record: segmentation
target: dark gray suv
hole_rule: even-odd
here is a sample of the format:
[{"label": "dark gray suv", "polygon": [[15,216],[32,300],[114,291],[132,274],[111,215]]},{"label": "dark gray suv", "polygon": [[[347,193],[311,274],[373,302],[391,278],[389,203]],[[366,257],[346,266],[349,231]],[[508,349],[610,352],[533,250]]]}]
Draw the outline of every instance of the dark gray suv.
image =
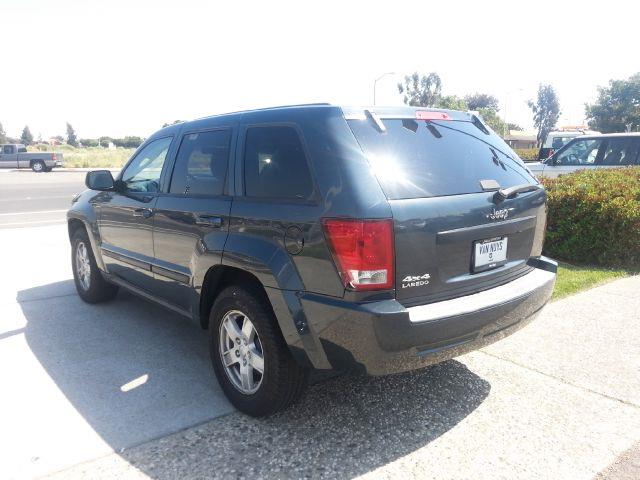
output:
[{"label": "dark gray suv", "polygon": [[108,171],[89,172],[86,182],[89,189],[76,197],[68,215],[74,277],[79,296],[91,303],[113,299],[119,286],[160,304],[209,330],[212,365],[225,394],[239,410],[260,417],[285,408],[301,394],[311,371],[357,371],[378,375],[418,368],[447,359],[498,340],[520,328],[538,312],[551,297],[557,264],[541,255],[546,220],[545,191],[513,151],[472,113],[421,108],[347,108],[323,104],[283,107],[221,115],[167,127],[152,135],[135,153],[115,180]]}]

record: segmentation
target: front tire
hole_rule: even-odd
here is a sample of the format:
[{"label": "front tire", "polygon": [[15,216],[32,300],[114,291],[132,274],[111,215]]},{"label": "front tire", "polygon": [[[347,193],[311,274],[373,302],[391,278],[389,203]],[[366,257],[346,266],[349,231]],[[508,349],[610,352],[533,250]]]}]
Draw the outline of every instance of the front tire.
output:
[{"label": "front tire", "polygon": [[231,286],[222,291],[218,296],[211,310],[209,326],[210,332],[210,354],[216,376],[226,396],[237,409],[251,416],[260,417],[269,415],[286,408],[300,397],[306,384],[306,371],[295,362],[277,325],[277,321],[267,300],[259,292],[237,286]]},{"label": "front tire", "polygon": [[72,267],[76,289],[80,297],[87,303],[98,303],[108,301],[115,297],[118,291],[118,287],[107,282],[102,276],[97,266],[88,236],[85,230],[81,228],[74,232],[72,239],[72,250],[71,257]]},{"label": "front tire", "polygon": [[31,167],[34,172],[39,173],[44,172],[46,168],[44,162],[40,160],[37,160],[32,163]]}]

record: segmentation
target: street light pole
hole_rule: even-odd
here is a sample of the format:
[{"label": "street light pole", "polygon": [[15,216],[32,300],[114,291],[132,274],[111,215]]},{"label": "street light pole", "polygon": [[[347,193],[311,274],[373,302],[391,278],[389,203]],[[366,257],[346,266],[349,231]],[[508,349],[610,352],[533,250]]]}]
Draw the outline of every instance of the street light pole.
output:
[{"label": "street light pole", "polygon": [[386,76],[395,74],[395,72],[385,72],[374,80],[373,91],[373,104],[375,107],[376,103],[376,88],[377,82]]}]

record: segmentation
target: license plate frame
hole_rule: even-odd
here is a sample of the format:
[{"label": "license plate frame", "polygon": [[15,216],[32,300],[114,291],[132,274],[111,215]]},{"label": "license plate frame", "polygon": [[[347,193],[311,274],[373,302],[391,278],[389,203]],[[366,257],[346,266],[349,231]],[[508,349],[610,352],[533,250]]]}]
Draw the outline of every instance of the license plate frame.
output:
[{"label": "license plate frame", "polygon": [[[508,236],[500,236],[487,239],[478,240],[473,242],[472,257],[472,271],[476,273],[489,270],[499,267],[507,263],[508,241]],[[492,251],[483,251],[482,247],[483,245],[493,245],[500,246],[499,249]],[[492,250],[491,246],[487,249]]]}]

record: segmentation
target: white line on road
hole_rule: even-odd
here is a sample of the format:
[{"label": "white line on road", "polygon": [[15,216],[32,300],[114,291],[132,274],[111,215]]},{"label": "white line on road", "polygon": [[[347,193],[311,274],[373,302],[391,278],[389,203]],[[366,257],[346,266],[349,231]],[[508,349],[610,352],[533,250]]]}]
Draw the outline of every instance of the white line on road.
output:
[{"label": "white line on road", "polygon": [[58,219],[56,220],[48,220],[34,221],[20,222],[4,223],[0,223],[0,228],[11,226],[31,225],[32,224],[44,224],[55,223],[64,224],[66,220],[62,219]]},{"label": "white line on road", "polygon": [[4,213],[0,213],[0,216],[6,216],[25,215],[35,215],[39,214],[58,213],[65,212],[68,210],[66,209],[62,209],[58,210],[36,211],[26,212]]},{"label": "white line on road", "polygon": [[0,198],[0,202],[20,201],[29,200],[46,200],[55,199],[68,198],[70,201],[73,196],[72,194],[68,194],[70,195],[58,196],[37,197],[33,197],[11,198]]}]

